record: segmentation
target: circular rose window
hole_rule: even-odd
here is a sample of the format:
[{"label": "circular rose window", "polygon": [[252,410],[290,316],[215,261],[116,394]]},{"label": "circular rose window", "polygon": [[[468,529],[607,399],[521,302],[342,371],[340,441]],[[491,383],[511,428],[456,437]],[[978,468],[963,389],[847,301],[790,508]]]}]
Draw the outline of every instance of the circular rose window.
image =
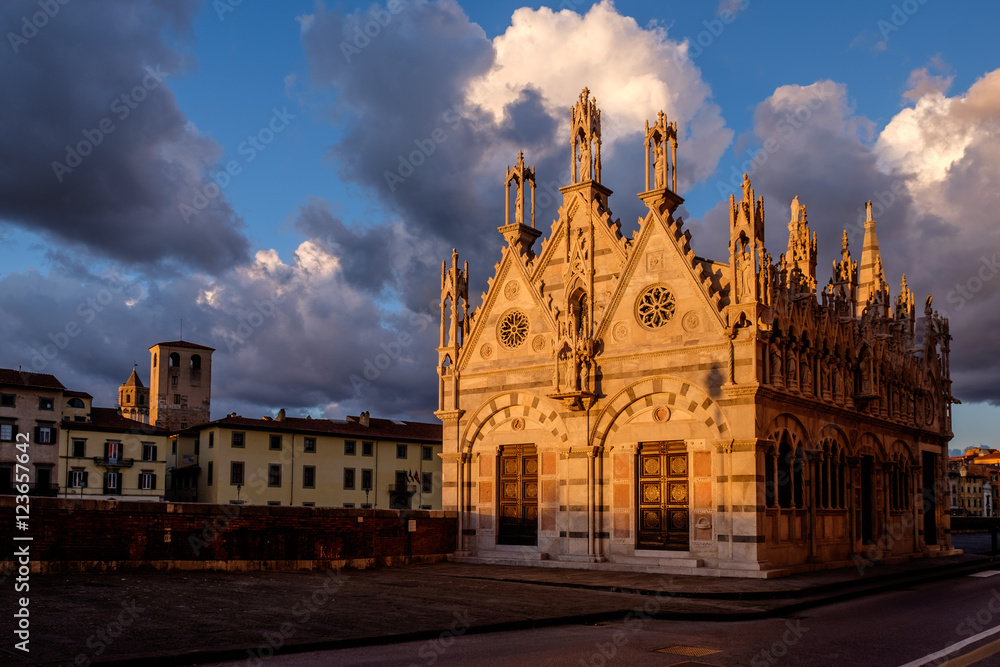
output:
[{"label": "circular rose window", "polygon": [[647,329],[654,330],[662,327],[668,323],[674,314],[676,307],[676,301],[674,296],[666,286],[661,284],[655,284],[645,289],[639,296],[636,302],[636,318],[641,325]]},{"label": "circular rose window", "polygon": [[529,324],[527,316],[519,310],[511,310],[501,317],[498,327],[498,338],[502,345],[509,349],[513,349],[521,345],[526,340],[529,330]]}]

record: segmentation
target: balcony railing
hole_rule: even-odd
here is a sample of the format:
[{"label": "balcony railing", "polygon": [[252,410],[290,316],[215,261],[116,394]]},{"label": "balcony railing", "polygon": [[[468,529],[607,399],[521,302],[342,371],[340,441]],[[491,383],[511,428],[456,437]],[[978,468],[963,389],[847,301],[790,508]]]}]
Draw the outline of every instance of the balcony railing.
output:
[{"label": "balcony railing", "polygon": [[108,457],[95,457],[93,458],[95,465],[102,467],[115,468],[129,468],[134,465],[135,459],[131,458],[115,457]]}]

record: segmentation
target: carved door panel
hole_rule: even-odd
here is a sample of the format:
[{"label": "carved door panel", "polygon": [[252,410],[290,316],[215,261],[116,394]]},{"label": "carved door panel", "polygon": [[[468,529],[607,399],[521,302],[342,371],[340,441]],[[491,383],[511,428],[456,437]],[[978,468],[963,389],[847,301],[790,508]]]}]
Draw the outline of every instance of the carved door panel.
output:
[{"label": "carved door panel", "polygon": [[637,457],[637,510],[637,548],[644,549],[685,550],[689,548],[689,507],[688,456],[683,442],[641,443]]},{"label": "carved door panel", "polygon": [[534,445],[513,445],[501,447],[499,454],[499,519],[498,544],[521,545],[537,545],[538,489],[538,460],[537,451]]}]

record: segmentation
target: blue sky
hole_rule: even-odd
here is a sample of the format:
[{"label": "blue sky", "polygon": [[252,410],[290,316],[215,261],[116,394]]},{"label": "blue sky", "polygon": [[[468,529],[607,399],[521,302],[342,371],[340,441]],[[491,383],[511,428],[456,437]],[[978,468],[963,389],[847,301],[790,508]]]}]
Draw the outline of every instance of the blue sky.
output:
[{"label": "blue sky", "polygon": [[[39,6],[19,0],[0,9],[5,42],[0,53],[0,75],[22,98],[0,114],[7,137],[0,147],[18,170],[0,170],[1,366],[28,366],[49,337],[77,317],[78,304],[99,292],[114,272],[130,286],[45,367],[69,385],[86,389],[108,405],[135,359],[145,371],[147,345],[174,338],[183,317],[188,338],[218,347],[214,412],[261,413],[281,408],[336,417],[378,405],[377,413],[429,418],[434,391],[431,350],[406,349],[370,386],[350,382],[402,330],[424,336],[435,279],[432,269],[453,245],[473,259],[477,295],[499,251],[488,214],[497,210],[503,166],[521,145],[556,180],[562,129],[566,90],[590,86],[613,123],[618,102],[623,134],[609,140],[609,166],[620,168],[612,206],[629,229],[638,211],[638,160],[632,118],[650,117],[634,82],[652,79],[663,98],[679,101],[667,114],[682,119],[681,188],[697,254],[721,258],[726,241],[725,194],[752,157],[766,158],[751,175],[768,202],[769,246],[781,250],[790,196],[800,194],[820,235],[819,278],[824,284],[843,229],[853,223],[864,202],[904,182],[906,202],[889,204],[878,231],[891,286],[905,270],[920,302],[928,291],[953,324],[956,445],[996,445],[998,347],[988,332],[997,321],[997,285],[988,281],[966,298],[953,295],[997,249],[996,198],[1000,167],[996,150],[1000,99],[989,76],[1000,64],[994,44],[1000,9],[995,3],[879,2],[803,3],[724,0],[720,3],[635,2],[557,4],[402,2],[393,15],[386,3],[241,2],[108,2],[99,10],[72,2],[28,40],[10,40]],[[77,170],[58,181],[50,166],[107,114],[111,101],[137,84],[146,66],[160,66],[169,74],[135,109]],[[432,163],[446,182],[432,182],[428,170],[393,192],[378,175],[439,124],[450,134]],[[759,152],[783,110],[816,100],[817,113],[773,154]],[[227,161],[240,168],[208,207],[185,220],[179,212]],[[566,47],[525,63],[491,51],[506,42],[520,48],[531,39],[564,41]],[[392,17],[347,63],[342,45],[375,16]],[[268,300],[281,301],[278,313],[240,338],[240,325]],[[495,111],[448,127],[441,114],[457,104]],[[247,151],[247,139],[268,127],[277,114],[279,130],[262,150]],[[498,115],[510,103],[529,119],[512,131]],[[608,51],[588,60],[583,34],[605,38]],[[556,21],[544,7],[590,16],[590,21]],[[488,87],[500,80],[517,81],[509,100]]]}]

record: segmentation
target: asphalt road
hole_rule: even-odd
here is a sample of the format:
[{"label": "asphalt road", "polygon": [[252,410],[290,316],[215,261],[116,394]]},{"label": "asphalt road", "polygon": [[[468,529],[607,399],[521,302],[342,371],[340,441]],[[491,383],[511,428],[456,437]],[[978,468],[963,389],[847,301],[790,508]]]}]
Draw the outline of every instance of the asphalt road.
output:
[{"label": "asphalt road", "polygon": [[[474,665],[478,667],[536,665],[578,667],[620,664],[632,667],[675,665],[763,665],[915,667],[919,664],[950,665],[1000,665],[1000,570],[992,576],[951,579],[817,608],[790,617],[756,621],[722,623],[646,620],[636,615],[628,620],[489,634],[466,634],[458,622],[452,635],[447,632],[436,639],[409,643],[321,652],[219,663],[228,666],[247,665],[288,666],[352,665],[391,666]],[[993,628],[997,631],[945,657],[934,659],[934,653]],[[683,655],[662,650],[684,651],[684,647],[695,649]],[[697,655],[699,649],[717,652]],[[970,661],[955,660],[964,654]]]}]

